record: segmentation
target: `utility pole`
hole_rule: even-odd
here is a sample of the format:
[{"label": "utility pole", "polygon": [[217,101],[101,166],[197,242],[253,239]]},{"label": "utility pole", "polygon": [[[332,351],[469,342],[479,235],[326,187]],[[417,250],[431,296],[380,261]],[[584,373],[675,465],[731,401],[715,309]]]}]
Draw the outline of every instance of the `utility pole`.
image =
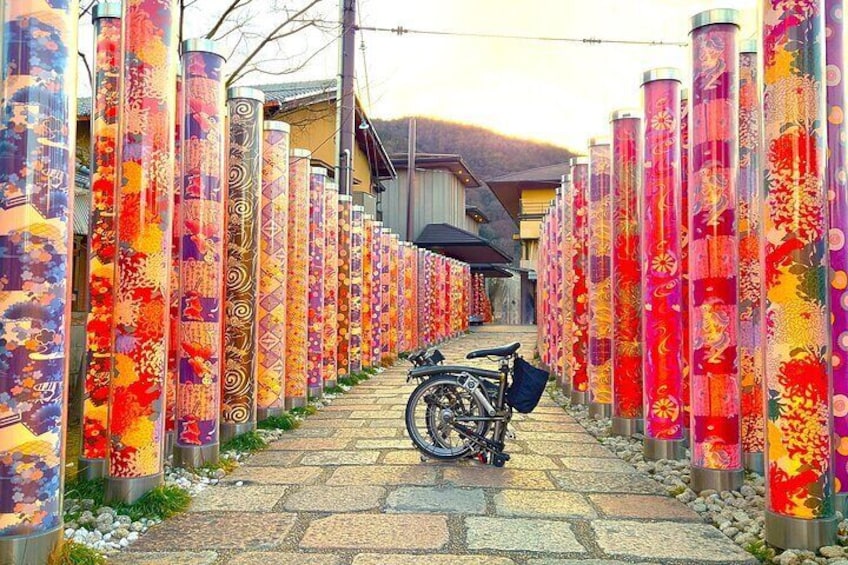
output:
[{"label": "utility pole", "polygon": [[415,202],[414,194],[415,190],[416,149],[417,141],[417,125],[416,118],[413,117],[409,119],[408,132],[408,142],[407,195],[406,226],[406,240],[412,243],[414,235],[413,231],[413,206]]},{"label": "utility pole", "polygon": [[340,8],[340,18],[342,26],[342,40],[340,44],[339,70],[337,100],[337,124],[338,130],[336,147],[337,151],[336,174],[340,194],[351,194],[353,182],[353,163],[355,144],[356,114],[354,84],[355,59],[356,9],[356,0],[339,0]]}]

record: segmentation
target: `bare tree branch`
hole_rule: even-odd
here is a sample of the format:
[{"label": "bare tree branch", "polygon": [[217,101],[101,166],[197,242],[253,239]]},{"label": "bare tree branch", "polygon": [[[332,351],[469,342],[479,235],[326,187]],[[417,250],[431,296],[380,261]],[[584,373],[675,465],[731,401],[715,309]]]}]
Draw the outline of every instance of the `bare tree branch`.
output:
[{"label": "bare tree branch", "polygon": [[88,13],[93,7],[96,4],[97,0],[91,0],[85,8],[80,12],[79,17],[80,19]]},{"label": "bare tree branch", "polygon": [[87,71],[87,75],[92,86],[93,91],[93,73],[86,56],[82,51],[78,51],[78,55],[82,60]]},{"label": "bare tree branch", "polygon": [[213,39],[215,35],[233,12],[244,5],[242,2],[246,2],[248,0],[233,0],[220,16],[209,32],[205,36],[206,39]]}]

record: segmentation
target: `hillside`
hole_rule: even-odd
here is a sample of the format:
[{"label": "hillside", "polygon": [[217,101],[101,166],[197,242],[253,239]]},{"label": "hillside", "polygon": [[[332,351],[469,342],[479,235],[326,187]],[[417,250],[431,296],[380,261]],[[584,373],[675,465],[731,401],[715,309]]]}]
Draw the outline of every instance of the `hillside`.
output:
[{"label": "hillside", "polygon": [[[507,173],[543,166],[561,163],[573,155],[569,150],[553,145],[510,137],[484,128],[427,118],[417,118],[417,151],[427,153],[448,153],[461,155],[478,179],[485,181]],[[514,257],[517,265],[519,252],[517,243],[511,238],[518,228],[491,191],[485,187],[467,190],[467,204],[479,207],[489,218],[491,223],[481,226],[481,234]],[[389,153],[407,152],[408,138],[408,118],[391,120],[373,120],[374,125]]]}]

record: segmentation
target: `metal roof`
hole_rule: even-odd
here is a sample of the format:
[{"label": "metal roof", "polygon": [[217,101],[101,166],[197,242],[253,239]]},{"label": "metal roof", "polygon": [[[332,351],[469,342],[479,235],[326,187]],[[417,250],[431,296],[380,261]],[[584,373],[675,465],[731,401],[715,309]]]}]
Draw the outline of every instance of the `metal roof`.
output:
[{"label": "metal roof", "polygon": [[508,264],[513,261],[511,257],[486,240],[465,230],[446,223],[438,223],[426,225],[414,242],[418,246],[432,250],[467,263],[487,263]]}]

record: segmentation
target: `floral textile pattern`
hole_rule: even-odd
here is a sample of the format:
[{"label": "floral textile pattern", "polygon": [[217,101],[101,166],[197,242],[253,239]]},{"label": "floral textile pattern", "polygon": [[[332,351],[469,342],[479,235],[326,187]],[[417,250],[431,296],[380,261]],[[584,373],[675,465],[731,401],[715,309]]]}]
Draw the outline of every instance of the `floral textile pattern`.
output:
[{"label": "floral textile pattern", "polygon": [[264,125],[261,100],[248,98],[231,98],[228,102],[229,128],[229,145],[226,222],[227,232],[225,255],[224,372],[221,388],[221,426],[232,426],[256,421],[256,415],[258,326],[257,322],[259,271],[259,224],[258,213],[261,206],[263,133]]},{"label": "floral textile pattern", "polygon": [[[642,150],[643,155],[640,245],[641,249],[643,364],[643,411],[646,437],[653,440],[679,441],[683,439],[682,360],[681,274],[680,269],[681,228],[680,201],[680,149],[678,124],[680,116],[680,84],[677,80],[663,79],[643,83],[644,133]],[[671,116],[672,127],[656,127],[658,115]]]},{"label": "floral textile pattern", "polygon": [[401,242],[399,249],[401,270],[398,280],[398,289],[400,300],[399,307],[399,352],[409,352],[416,349],[414,332],[416,325],[415,317],[417,310],[417,305],[415,301],[416,294],[416,281],[414,277],[414,249],[410,244]]},{"label": "floral textile pattern", "polygon": [[574,239],[573,248],[573,333],[573,351],[572,392],[586,392],[588,388],[588,284],[587,276],[588,254],[587,224],[588,220],[588,164],[575,164],[572,160],[571,169],[572,188],[571,193],[572,235]]},{"label": "floral textile pattern", "polygon": [[353,206],[351,212],[350,257],[350,346],[349,353],[351,374],[361,372],[363,365],[362,355],[363,333],[362,325],[363,321],[363,236],[363,209],[359,206]]},{"label": "floral textile pattern", "polygon": [[381,230],[380,241],[380,255],[381,259],[380,280],[381,295],[382,297],[380,318],[381,336],[380,344],[383,363],[391,363],[392,358],[391,351],[391,303],[392,299],[391,268],[392,259],[391,254],[391,233],[389,229],[385,227]]},{"label": "floral textile pattern", "polygon": [[287,338],[288,248],[290,164],[289,159],[290,136],[287,128],[281,128],[282,123],[266,121],[264,125],[262,183],[259,238],[258,339],[257,406],[263,417],[272,411],[284,408],[286,392],[286,344]]},{"label": "floral textile pattern", "polygon": [[82,435],[82,459],[105,459],[108,445],[107,431],[109,386],[112,368],[111,332],[114,307],[115,235],[115,204],[117,185],[116,172],[120,73],[121,18],[112,16],[94,18],[95,52],[94,70],[95,74],[91,126],[91,206],[88,243],[88,276],[89,310],[86,325],[86,364]]},{"label": "floral textile pattern", "polygon": [[762,288],[762,270],[760,264],[760,249],[762,237],[762,197],[760,159],[760,121],[761,109],[757,76],[757,53],[741,53],[739,67],[739,160],[737,212],[738,220],[739,292],[739,320],[738,335],[741,405],[741,439],[743,453],[762,454],[764,441],[763,403]]},{"label": "floral textile pattern", "polygon": [[728,471],[741,470],[740,403],[739,370],[737,341],[738,313],[737,291],[738,251],[736,220],[736,202],[738,143],[738,73],[737,24],[717,23],[696,28],[692,32],[693,86],[691,93],[690,166],[688,214],[689,221],[690,334],[691,344],[690,359],[692,458],[692,467]]},{"label": "floral textile pattern", "polygon": [[337,305],[337,321],[338,335],[336,355],[337,363],[337,376],[344,376],[350,373],[350,358],[351,324],[350,320],[351,308],[350,304],[351,282],[351,273],[350,264],[352,248],[351,243],[351,224],[352,202],[349,196],[341,195],[338,201],[338,260]]},{"label": "floral textile pattern", "polygon": [[313,167],[310,176],[309,203],[309,220],[308,231],[309,251],[308,274],[309,302],[307,328],[308,358],[307,372],[308,392],[314,396],[322,392],[324,368],[323,363],[324,348],[323,344],[324,334],[324,312],[325,218],[324,212],[326,187],[326,170]]},{"label": "floral textile pattern", "polygon": [[222,326],[225,200],[224,195],[224,127],[225,105],[223,75],[224,58],[216,54],[189,50],[182,56],[183,74],[184,110],[182,121],[182,193],[180,203],[181,223],[173,229],[180,229],[180,313],[179,328],[180,344],[177,392],[175,445],[183,447],[205,447],[218,443],[222,357]]},{"label": "floral textile pattern", "polygon": [[309,243],[310,153],[303,150],[295,149],[290,153],[289,166],[288,239],[286,311],[285,374],[285,397],[287,406],[303,405],[307,399],[308,347],[309,272]]},{"label": "floral textile pattern", "polygon": [[371,226],[370,250],[371,270],[371,282],[370,286],[371,296],[371,306],[370,310],[371,320],[371,358],[372,366],[378,367],[382,365],[383,355],[383,349],[382,345],[383,335],[382,319],[383,313],[383,301],[389,297],[384,297],[382,281],[383,264],[386,260],[382,252],[382,236],[383,230],[382,223],[375,221]]},{"label": "floral textile pattern", "polygon": [[683,417],[684,427],[688,429],[691,425],[691,372],[689,354],[691,347],[690,324],[690,291],[689,250],[690,246],[688,210],[689,206],[690,182],[689,175],[690,137],[689,128],[690,116],[688,91],[682,89],[681,97],[679,130],[680,134],[680,175],[681,181],[680,198],[681,226],[679,267],[681,275],[681,290],[682,344],[682,387]]},{"label": "floral textile pattern", "polygon": [[337,375],[338,324],[337,320],[338,310],[338,233],[339,229],[338,212],[338,188],[334,183],[326,182],[324,209],[325,220],[324,225],[325,230],[324,271],[324,305],[323,314],[324,318],[323,355],[323,379],[325,383],[328,381],[335,382]]},{"label": "floral textile pattern", "polygon": [[559,267],[562,262],[562,249],[560,241],[561,235],[560,209],[561,193],[557,193],[549,213],[550,218],[549,251],[551,255],[551,263],[549,267],[551,278],[551,292],[550,301],[552,310],[551,321],[551,337],[552,353],[551,366],[555,375],[563,375],[563,368],[562,318],[562,311],[561,307],[562,297],[562,271]]},{"label": "floral textile pattern", "polygon": [[171,301],[170,284],[172,273],[172,213],[174,205],[176,104],[177,44],[179,9],[177,0],[126,0],[123,4],[122,75],[117,177],[120,183],[117,204],[117,259],[113,337],[114,359],[109,404],[109,478],[120,479],[155,476],[163,471],[163,444],[166,378],[168,357],[168,327]]},{"label": "floral textile pattern", "polygon": [[560,382],[571,384],[573,367],[573,298],[574,285],[573,270],[573,258],[572,217],[568,193],[571,188],[568,181],[562,185],[562,194],[559,205],[560,223],[560,260],[559,267],[562,286],[560,296],[561,321],[560,334],[562,336],[561,343],[562,369]]},{"label": "floral textile pattern", "polygon": [[[180,344],[179,329],[180,305],[180,230],[173,227],[171,243],[171,264],[169,288],[169,322],[166,397],[165,432],[173,437],[176,427],[177,385],[178,381]],[[174,163],[175,167],[173,196],[174,206],[172,214],[172,227],[181,225],[180,204],[182,192],[182,152],[181,145],[182,119],[178,118],[175,122],[175,142]],[[180,66],[176,81],[176,102],[177,116],[183,116],[184,110],[183,83]]]},{"label": "floral textile pattern", "polygon": [[3,537],[45,535],[62,525],[62,498],[66,425],[66,386],[68,374],[71,291],[70,279],[75,141],[78,4],[77,0],[54,0],[50,2],[6,2],[2,18],[2,114],[0,176],[0,427],[4,441],[2,451],[4,480],[0,489],[0,533]]},{"label": "floral textile pattern", "polygon": [[640,220],[638,211],[639,185],[639,164],[641,156],[641,120],[637,117],[620,117],[612,121],[612,199],[613,203],[612,240],[612,256],[613,318],[615,322],[613,329],[613,417],[631,419],[642,417],[642,388],[641,267],[639,257]]},{"label": "floral textile pattern", "polygon": [[592,403],[600,405],[608,405],[612,403],[612,288],[611,280],[612,228],[612,212],[610,186],[610,144],[597,144],[589,147],[589,182],[588,227],[587,233],[589,254],[588,258],[589,340],[588,352],[589,362],[588,368],[589,388]]},{"label": "floral textile pattern", "polygon": [[825,182],[826,134],[826,111],[817,94],[825,87],[822,71],[825,46],[823,0],[801,3],[768,1],[762,2],[764,175],[765,202],[765,265],[764,287],[766,430],[767,510],[777,515],[801,519],[831,518],[834,514],[832,469],[830,349],[827,301],[828,252],[826,226],[827,207]]},{"label": "floral textile pattern", "polygon": [[363,213],[363,230],[361,251],[362,261],[361,326],[361,341],[362,345],[361,354],[361,362],[364,367],[374,366],[372,360],[373,344],[372,346],[373,335],[371,314],[372,294],[372,279],[373,257],[371,252],[374,220],[368,215]]},{"label": "floral textile pattern", "polygon": [[398,234],[390,234],[389,245],[389,255],[390,259],[389,270],[389,310],[388,314],[389,326],[389,337],[388,341],[389,349],[389,355],[392,360],[396,359],[399,351],[399,305],[400,297],[398,284],[400,252],[399,239]]}]

